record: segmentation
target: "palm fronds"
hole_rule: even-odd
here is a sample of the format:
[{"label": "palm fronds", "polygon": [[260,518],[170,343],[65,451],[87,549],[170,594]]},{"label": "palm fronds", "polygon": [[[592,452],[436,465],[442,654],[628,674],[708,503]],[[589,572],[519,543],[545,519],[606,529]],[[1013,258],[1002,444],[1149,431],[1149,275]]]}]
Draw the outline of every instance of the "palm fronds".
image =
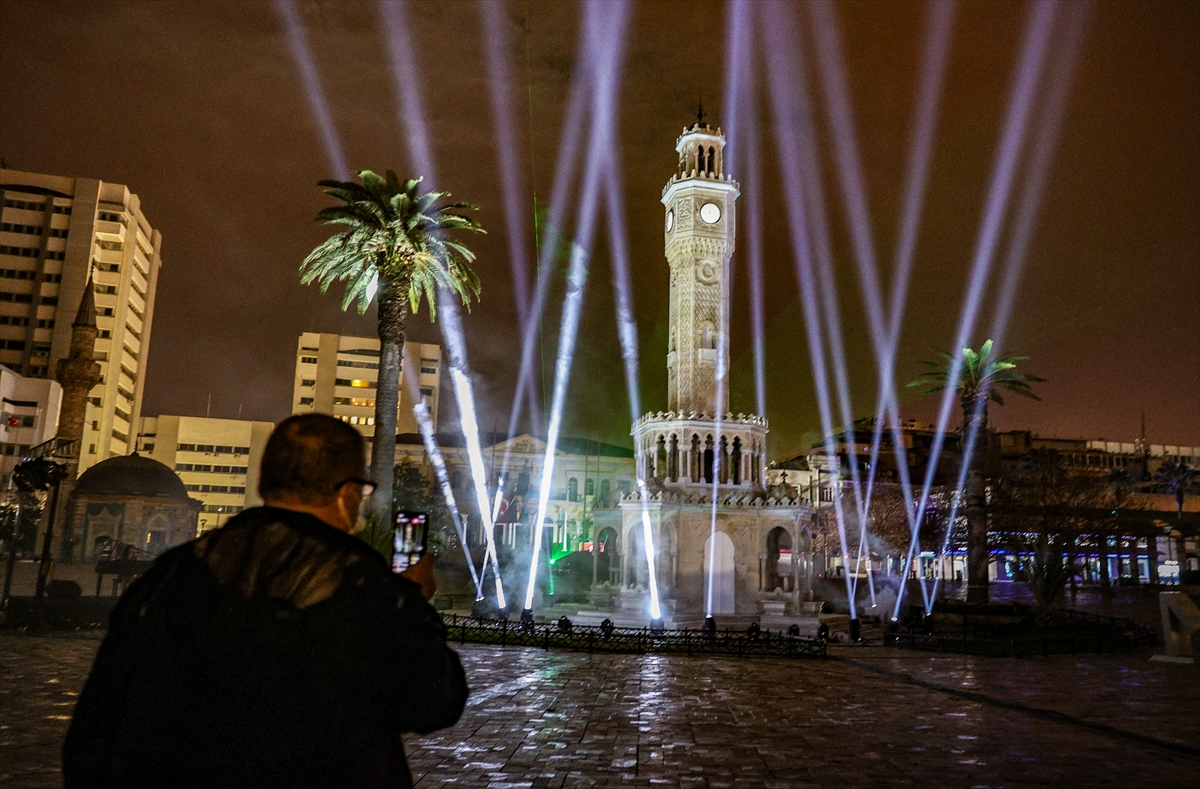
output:
[{"label": "palm fronds", "polygon": [[963,402],[972,401],[981,394],[1000,405],[1005,404],[1001,391],[1040,400],[1030,384],[1042,382],[1046,379],[1017,370],[1018,363],[1029,360],[1026,356],[995,357],[993,342],[990,338],[976,351],[969,347],[961,349],[961,356],[957,357],[946,351],[935,349],[936,353],[942,358],[938,361],[921,361],[929,369],[906,386],[924,388],[923,395],[929,395],[946,390],[950,385],[956,367],[958,372],[958,379],[954,386]]},{"label": "palm fronds", "polygon": [[471,267],[476,255],[449,234],[459,231],[481,233],[485,232],[474,218],[458,212],[478,209],[469,203],[442,203],[449,193],[434,191],[418,194],[420,178],[401,181],[391,169],[382,176],[368,169],[358,173],[361,183],[326,180],[318,182],[325,193],[341,202],[318,211],[315,221],[344,228],[311,251],[300,266],[302,285],[316,282],[324,293],[335,282],[347,283],[342,309],[356,305],[361,314],[368,308],[376,284],[386,281],[392,285],[391,290],[408,298],[410,312],[418,312],[422,301],[429,303],[431,318],[436,316],[436,291],[443,286],[468,306],[480,294],[480,281]]}]

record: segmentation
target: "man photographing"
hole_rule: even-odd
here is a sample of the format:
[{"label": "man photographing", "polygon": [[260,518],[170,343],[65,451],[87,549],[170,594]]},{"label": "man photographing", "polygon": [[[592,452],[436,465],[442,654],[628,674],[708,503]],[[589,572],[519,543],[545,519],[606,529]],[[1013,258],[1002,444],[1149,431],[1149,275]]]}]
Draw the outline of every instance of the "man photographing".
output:
[{"label": "man photographing", "polygon": [[285,419],[270,436],[264,452],[259,491],[266,505],[240,513],[225,525],[163,555],[121,598],[80,699],[63,748],[66,787],[407,787],[412,785],[400,738],[402,732],[427,733],[456,723],[469,694],[459,657],[446,646],[444,624],[425,600],[434,593],[432,556],[426,556],[401,577],[392,574],[384,558],[352,535],[361,504],[374,486],[365,477],[364,441],[356,430],[331,416],[307,413]]}]

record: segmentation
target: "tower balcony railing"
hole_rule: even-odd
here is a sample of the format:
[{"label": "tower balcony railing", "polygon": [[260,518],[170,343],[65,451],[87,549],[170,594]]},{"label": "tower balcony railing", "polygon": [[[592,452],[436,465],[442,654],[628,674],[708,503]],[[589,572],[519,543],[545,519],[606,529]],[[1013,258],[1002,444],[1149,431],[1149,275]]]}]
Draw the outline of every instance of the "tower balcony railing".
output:
[{"label": "tower balcony railing", "polygon": [[[634,423],[634,431],[647,424],[676,421],[717,422],[717,416],[706,412],[688,411],[659,411],[645,414]],[[760,427],[768,430],[768,421],[765,417],[754,414],[736,413],[727,413],[719,418],[722,425]]]},{"label": "tower balcony railing", "polygon": [[719,183],[729,184],[740,191],[740,183],[727,174],[720,174],[694,168],[693,169],[673,174],[662,189],[662,195],[665,196],[668,190],[674,185],[681,182],[691,180],[704,180]]}]

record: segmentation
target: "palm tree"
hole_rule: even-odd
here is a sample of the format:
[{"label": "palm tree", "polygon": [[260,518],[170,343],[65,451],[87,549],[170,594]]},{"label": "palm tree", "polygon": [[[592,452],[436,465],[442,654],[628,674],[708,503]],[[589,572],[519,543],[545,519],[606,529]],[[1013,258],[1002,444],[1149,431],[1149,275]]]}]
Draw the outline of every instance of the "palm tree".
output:
[{"label": "palm tree", "polygon": [[[1192,490],[1200,479],[1200,469],[1190,467],[1186,462],[1171,459],[1164,462],[1155,473],[1154,482],[1174,495],[1177,508],[1177,518],[1182,519],[1184,496]],[[1179,582],[1184,583],[1184,573],[1189,569],[1186,548],[1186,538],[1179,528],[1173,533],[1180,535],[1175,537],[1177,558],[1179,563]]]},{"label": "palm tree", "polygon": [[443,287],[467,305],[480,294],[480,282],[470,266],[476,255],[450,235],[450,231],[485,232],[475,219],[454,211],[477,209],[468,203],[440,203],[449,193],[431,191],[418,195],[419,177],[402,183],[391,169],[382,177],[367,169],[357,173],[363,183],[322,180],[318,186],[341,203],[321,209],[314,221],[346,228],[314,248],[300,266],[302,284],[318,283],[323,294],[336,281],[346,281],[343,310],[355,303],[360,314],[365,312],[377,290],[378,296],[378,334],[381,343],[372,456],[372,474],[379,487],[368,508],[368,516],[383,521],[390,511],[394,481],[394,463],[401,357],[408,316],[418,312],[422,299],[428,303],[431,320],[436,318],[436,292]]},{"label": "palm tree", "polygon": [[1105,481],[1105,485],[1109,493],[1113,496],[1115,508],[1118,513],[1122,505],[1132,493],[1136,492],[1139,487],[1139,482],[1124,468],[1109,468]]},{"label": "palm tree", "polygon": [[[969,347],[963,348],[956,389],[964,415],[964,437],[969,430],[985,431],[987,427],[989,401],[1004,406],[1001,390],[1036,400],[1041,400],[1029,385],[1046,379],[1018,371],[1016,363],[1028,360],[1026,356],[1013,356],[994,358],[993,340],[985,341],[978,352]],[[936,350],[943,360],[921,362],[930,368],[907,387],[924,387],[923,396],[943,391],[950,386],[952,369],[957,366],[955,357],[946,351]]]},{"label": "palm tree", "polygon": [[[1003,406],[1002,390],[1040,401],[1030,384],[1045,380],[1017,370],[1017,363],[1029,358],[1021,356],[996,357],[992,340],[988,338],[977,352],[969,346],[961,350],[961,361],[946,351],[937,351],[943,360],[923,362],[929,369],[915,380],[909,383],[907,387],[924,387],[923,396],[944,391],[953,385],[963,410],[963,440],[965,453],[968,436],[976,436],[973,453],[962,460],[967,466],[966,516],[968,523],[968,601],[986,603],[988,578],[987,516],[983,509],[984,500],[982,479],[979,473],[979,461],[987,431],[989,401]],[[957,367],[959,376],[954,381],[954,372]]]},{"label": "palm tree", "polygon": [[1168,493],[1174,494],[1177,510],[1177,516],[1182,517],[1183,507],[1185,494],[1191,492],[1193,488],[1200,479],[1200,469],[1190,467],[1188,463],[1171,459],[1164,462],[1156,471],[1154,481],[1158,485],[1164,487]]}]

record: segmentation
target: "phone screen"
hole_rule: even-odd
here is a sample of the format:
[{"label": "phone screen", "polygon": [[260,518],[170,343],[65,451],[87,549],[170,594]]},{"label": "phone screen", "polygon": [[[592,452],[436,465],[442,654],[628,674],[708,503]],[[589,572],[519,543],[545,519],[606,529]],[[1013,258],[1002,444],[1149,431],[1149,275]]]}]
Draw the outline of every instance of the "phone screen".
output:
[{"label": "phone screen", "polygon": [[426,513],[400,511],[396,514],[393,535],[393,546],[392,569],[394,573],[402,573],[418,561],[426,553],[428,534],[428,518]]}]

